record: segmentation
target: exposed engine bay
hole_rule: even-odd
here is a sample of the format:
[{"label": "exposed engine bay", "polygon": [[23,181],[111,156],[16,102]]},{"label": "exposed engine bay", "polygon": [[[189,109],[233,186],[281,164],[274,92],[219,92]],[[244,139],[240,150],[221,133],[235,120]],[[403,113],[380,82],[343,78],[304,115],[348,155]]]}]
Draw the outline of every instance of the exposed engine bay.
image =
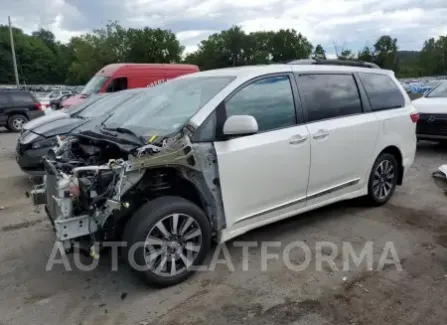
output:
[{"label": "exposed engine bay", "polygon": [[178,195],[194,202],[204,210],[209,217],[213,230],[224,228],[225,221],[219,187],[216,161],[213,149],[207,144],[192,145],[188,136],[180,134],[160,144],[148,144],[130,149],[112,141],[81,135],[69,136],[62,141],[58,138],[58,145],[43,159],[46,172],[43,183],[37,186],[31,193],[34,205],[45,205],[45,209],[53,224],[57,239],[68,252],[75,242],[82,240],[90,246],[95,242],[102,242],[108,240],[118,240],[129,217],[144,203],[157,197],[169,195]]}]

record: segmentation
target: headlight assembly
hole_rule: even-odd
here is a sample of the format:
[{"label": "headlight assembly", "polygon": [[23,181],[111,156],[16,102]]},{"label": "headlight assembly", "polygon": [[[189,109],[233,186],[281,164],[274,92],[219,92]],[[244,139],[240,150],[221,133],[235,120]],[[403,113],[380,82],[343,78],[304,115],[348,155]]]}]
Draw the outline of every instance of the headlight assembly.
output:
[{"label": "headlight assembly", "polygon": [[[58,143],[56,136],[50,138],[41,140],[34,142],[31,146],[32,149],[37,149],[53,147],[57,145]],[[65,136],[60,136],[61,139],[65,138],[63,137]]]}]

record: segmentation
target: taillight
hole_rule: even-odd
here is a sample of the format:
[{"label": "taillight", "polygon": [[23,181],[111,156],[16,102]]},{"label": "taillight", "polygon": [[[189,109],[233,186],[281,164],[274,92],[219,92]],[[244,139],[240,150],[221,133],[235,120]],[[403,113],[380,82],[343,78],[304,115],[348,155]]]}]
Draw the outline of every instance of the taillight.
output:
[{"label": "taillight", "polygon": [[42,110],[42,106],[40,102],[36,103],[35,106],[36,110],[42,111],[40,110]]},{"label": "taillight", "polygon": [[410,114],[410,117],[413,123],[417,123],[419,119],[419,114],[420,113],[414,112]]}]

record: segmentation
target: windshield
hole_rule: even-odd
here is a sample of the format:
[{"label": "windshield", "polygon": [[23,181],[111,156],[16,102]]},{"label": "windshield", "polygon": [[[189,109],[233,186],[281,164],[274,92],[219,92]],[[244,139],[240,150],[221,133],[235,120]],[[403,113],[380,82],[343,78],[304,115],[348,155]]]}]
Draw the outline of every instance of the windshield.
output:
[{"label": "windshield", "polygon": [[100,96],[101,95],[97,95],[89,98],[76,104],[62,108],[61,111],[70,115],[75,116],[84,109],[97,101],[102,98],[103,98],[104,95]]},{"label": "windshield", "polygon": [[90,80],[85,86],[81,92],[81,95],[90,95],[98,93],[102,87],[109,78],[108,76],[104,76],[94,75]]},{"label": "windshield", "polygon": [[80,111],[77,112],[76,116],[82,118],[90,118],[102,115],[107,113],[116,107],[140,93],[142,93],[141,91],[129,90],[128,91],[124,91],[116,93],[101,96],[101,99],[86,107]]},{"label": "windshield", "polygon": [[437,97],[447,97],[447,81],[443,81],[445,82],[442,82],[428,93],[426,97],[430,98]]},{"label": "windshield", "polygon": [[188,122],[191,117],[222,89],[230,83],[234,78],[226,76],[220,76],[218,77],[197,77],[181,79],[174,79],[164,84],[145,90],[143,94],[131,100],[120,106],[106,122],[107,128],[117,128],[117,127],[129,129],[142,136],[150,136],[155,135],[162,136],[178,131]]}]

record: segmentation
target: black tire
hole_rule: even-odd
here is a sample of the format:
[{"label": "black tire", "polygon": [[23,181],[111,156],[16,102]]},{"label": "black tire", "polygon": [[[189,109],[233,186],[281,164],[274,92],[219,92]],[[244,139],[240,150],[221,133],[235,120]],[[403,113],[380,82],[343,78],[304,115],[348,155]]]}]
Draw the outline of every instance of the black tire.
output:
[{"label": "black tire", "polygon": [[[388,153],[382,153],[376,160],[374,164],[369,177],[368,186],[368,190],[367,199],[368,203],[375,206],[379,206],[384,204],[390,199],[393,194],[395,190],[398,178],[399,168],[396,158],[392,154]],[[391,179],[391,171],[387,176],[381,175],[379,182],[380,185],[385,181],[392,186],[384,185],[389,191],[386,196],[384,191],[379,189],[379,193],[377,190],[377,186],[382,186],[377,184],[378,179],[376,172],[382,174],[379,166],[383,166],[387,164],[392,167],[393,174]]]},{"label": "black tire", "polygon": [[19,114],[14,114],[16,115],[11,115],[8,119],[7,123],[8,129],[12,131],[13,132],[20,132],[22,128],[23,124],[26,124],[24,123],[28,122],[28,118],[26,116]]},{"label": "black tire", "polygon": [[172,276],[160,275],[148,267],[144,259],[145,251],[141,245],[132,253],[131,247],[136,244],[145,242],[147,236],[155,227],[160,221],[173,214],[183,214],[188,216],[194,220],[201,231],[202,236],[200,249],[191,266],[197,266],[201,264],[210,250],[211,240],[211,229],[210,224],[204,212],[196,205],[190,201],[176,196],[167,196],[154,199],[140,207],[131,218],[127,224],[124,231],[123,238],[127,245],[123,250],[124,257],[132,267],[131,259],[139,266],[143,266],[144,269],[135,270],[146,283],[152,286],[159,287],[165,287],[174,285],[184,281],[195,272],[190,267],[185,269],[182,273]]}]

